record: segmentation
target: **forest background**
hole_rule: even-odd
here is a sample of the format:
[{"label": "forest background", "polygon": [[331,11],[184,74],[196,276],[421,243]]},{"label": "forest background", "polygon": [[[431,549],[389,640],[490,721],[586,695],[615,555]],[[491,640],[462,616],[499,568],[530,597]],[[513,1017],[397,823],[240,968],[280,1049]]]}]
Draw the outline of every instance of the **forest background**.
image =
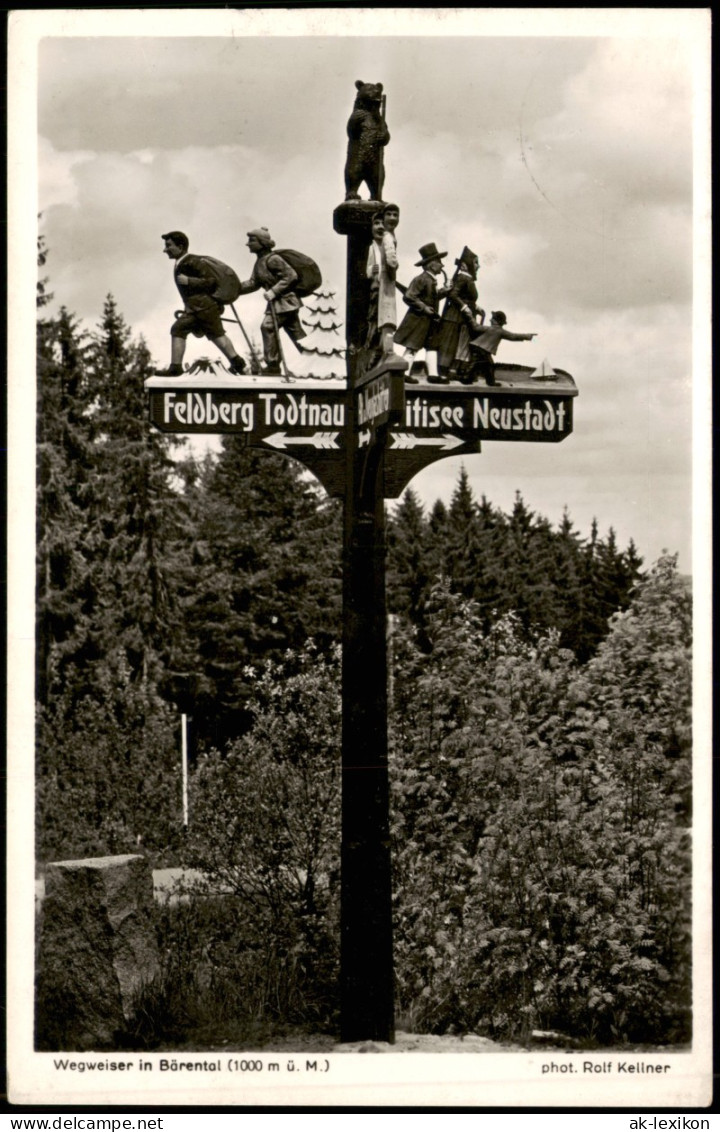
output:
[{"label": "forest background", "polygon": [[[204,876],[204,898],[157,912],[165,958],[162,974],[138,1005],[137,1022],[117,1040],[136,1045],[206,1040],[224,1026],[240,1041],[266,1026],[273,1034],[294,1027],[332,1031],[337,1021],[339,800],[340,513],[292,460],[248,451],[230,436],[202,460],[147,427],[144,382],[152,370],[150,355],[108,295],[98,327],[88,332],[65,310],[46,316],[49,293],[44,280],[38,289],[37,861],[140,851],[156,866],[182,865]],[[691,591],[670,555],[645,568],[632,542],[620,548],[612,530],[578,532],[568,513],[556,527],[527,508],[520,494],[508,514],[473,493],[462,469],[449,505],[438,501],[427,514],[410,489],[388,515],[388,586],[391,617],[391,763],[397,1013],[405,1029],[480,1033],[520,1041],[534,1029],[558,1029],[580,1044],[688,1042],[691,1035]],[[179,713],[191,715],[190,823],[183,829],[179,767]],[[39,1042],[53,1049],[52,1012],[39,1003]]]}]

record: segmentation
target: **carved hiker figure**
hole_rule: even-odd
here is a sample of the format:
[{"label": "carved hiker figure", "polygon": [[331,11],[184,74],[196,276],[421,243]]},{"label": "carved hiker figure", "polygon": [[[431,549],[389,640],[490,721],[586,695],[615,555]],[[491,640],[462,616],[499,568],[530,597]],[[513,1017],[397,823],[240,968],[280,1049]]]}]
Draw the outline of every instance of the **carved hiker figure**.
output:
[{"label": "carved hiker figure", "polygon": [[494,358],[501,340],[520,341],[531,341],[537,333],[514,333],[504,329],[507,320],[504,311],[493,311],[491,315],[491,325],[481,328],[478,334],[471,339],[469,346],[471,357],[470,368],[467,374],[459,379],[466,384],[475,383],[481,375],[489,386],[496,385]]},{"label": "carved hiker figure", "polygon": [[357,92],[353,110],[347,124],[348,144],[345,174],[346,200],[360,200],[358,190],[363,181],[367,185],[371,200],[381,200],[384,177],[383,148],[391,138],[384,119],[383,83],[366,83],[358,79],[355,84]]},{"label": "carved hiker figure", "polygon": [[433,336],[431,346],[437,351],[438,377],[431,380],[443,384],[448,384],[453,367],[459,375],[466,369],[469,361],[469,342],[477,333],[477,320],[484,324],[485,312],[477,306],[478,290],[475,282],[480,265],[478,256],[466,246],[455,263],[457,269],[451,281],[450,290],[445,303],[440,323]]},{"label": "carved hiker figure", "polygon": [[180,230],[161,235],[164,242],[164,253],[175,263],[174,276],[178,290],[184,302],[184,310],[176,313],[176,318],[171,328],[171,364],[165,369],[154,370],[156,376],[180,376],[183,372],[182,365],[189,333],[208,338],[218,347],[228,360],[230,372],[241,376],[247,368],[224,329],[221,317],[224,309],[223,301],[215,297],[219,287],[218,273],[211,265],[229,270],[222,265],[205,257],[189,254],[189,238]]},{"label": "carved hiker figure", "polygon": [[271,251],[276,246],[267,228],[260,228],[248,232],[247,246],[257,257],[250,279],[240,285],[240,294],[244,295],[261,289],[268,304],[260,326],[265,360],[264,374],[280,375],[282,354],[278,331],[283,328],[298,350],[303,352],[299,341],[307,335],[301,324],[299,314],[303,302],[297,293],[300,277],[294,267],[282,255]]},{"label": "carved hiker figure", "polygon": [[[437,276],[444,273],[442,261],[448,252],[439,252],[433,242],[419,248],[420,259],[415,265],[423,268],[423,272],[413,279],[404,294],[403,298],[409,309],[395,335],[395,343],[405,347],[405,356],[411,358],[421,349],[431,349],[430,343],[438,322],[438,300],[449,292],[449,285],[438,289]],[[405,381],[412,384],[419,383],[415,374],[419,371],[418,364],[414,362]]]}]

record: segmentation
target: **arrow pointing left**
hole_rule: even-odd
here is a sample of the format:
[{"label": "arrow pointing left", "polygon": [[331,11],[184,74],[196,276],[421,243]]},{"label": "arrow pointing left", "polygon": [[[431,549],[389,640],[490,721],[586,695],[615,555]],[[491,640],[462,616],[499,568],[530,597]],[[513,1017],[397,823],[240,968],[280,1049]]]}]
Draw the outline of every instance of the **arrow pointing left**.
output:
[{"label": "arrow pointing left", "polygon": [[336,440],[338,436],[338,432],[317,432],[313,434],[301,436],[291,436],[283,432],[279,432],[263,438],[263,442],[277,448],[285,448],[291,445],[311,446],[318,449],[337,448]]}]

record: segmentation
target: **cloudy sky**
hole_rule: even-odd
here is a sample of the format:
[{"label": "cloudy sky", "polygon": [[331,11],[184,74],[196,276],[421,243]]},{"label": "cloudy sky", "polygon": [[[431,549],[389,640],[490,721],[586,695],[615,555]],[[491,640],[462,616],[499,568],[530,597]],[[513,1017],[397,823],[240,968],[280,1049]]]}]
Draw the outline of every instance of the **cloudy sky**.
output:
[{"label": "cloudy sky", "polygon": [[[612,526],[623,546],[632,537],[649,565],[665,548],[680,554],[680,569],[691,571],[693,391],[706,382],[701,352],[693,354],[693,271],[698,319],[698,261],[693,256],[693,120],[707,98],[706,13],[659,10],[441,10],[353,11],[340,29],[337,12],[104,12],[37,13],[27,61],[36,65],[38,150],[17,171],[29,179],[25,215],[41,211],[55,305],[65,304],[91,330],[110,291],[133,330],[144,335],[158,364],[169,361],[169,325],[178,300],[159,234],[175,227],[189,233],[192,249],[225,259],[247,278],[253,261],[245,246],[247,229],[267,225],[279,246],[294,246],[314,255],[344,308],[345,241],[332,230],[332,211],[344,196],[345,129],[357,79],[383,82],[387,98],[386,198],[399,202],[400,279],[409,282],[420,245],[433,240],[454,259],[466,243],[480,254],[480,304],[508,312],[510,329],[539,332],[533,343],[503,344],[498,359],[538,365],[543,359],[572,373],[579,388],[573,435],[560,445],[486,444],[482,454],[464,458],[474,489],[507,510],[518,489],[531,508],[558,523],[565,507],[585,535],[596,516],[602,535]],[[421,473],[412,483],[426,503],[452,494],[461,460],[449,457]],[[253,296],[240,301],[239,310],[248,328],[256,331],[264,305]],[[191,337],[187,360],[213,350]],[[288,345],[288,359],[299,373],[307,369]]]}]

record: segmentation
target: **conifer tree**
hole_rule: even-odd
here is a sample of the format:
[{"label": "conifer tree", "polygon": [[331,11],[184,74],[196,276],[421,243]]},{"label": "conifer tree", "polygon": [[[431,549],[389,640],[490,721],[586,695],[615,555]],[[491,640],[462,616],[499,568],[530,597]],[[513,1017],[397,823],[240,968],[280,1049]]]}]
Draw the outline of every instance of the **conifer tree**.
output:
[{"label": "conifer tree", "polygon": [[588,597],[585,585],[583,542],[575,527],[566,507],[553,543],[554,567],[553,573],[556,580],[557,610],[557,625],[561,633],[561,644],[575,653],[584,660],[583,628]]},{"label": "conifer tree", "polygon": [[37,445],[37,581],[36,585],[37,659],[36,669],[39,701],[46,704],[53,681],[86,642],[92,593],[89,577],[90,548],[87,536],[87,509],[94,471],[87,374],[88,346],[72,315],[63,307],[56,319],[39,319],[37,327],[37,379],[38,401]]},{"label": "conifer tree", "polygon": [[402,614],[418,626],[422,625],[428,590],[433,582],[433,557],[430,553],[428,527],[420,501],[413,489],[408,487],[388,523],[388,581],[389,603],[392,612]]},{"label": "conifer tree", "polygon": [[169,487],[170,464],[150,437],[145,418],[142,382],[150,367],[144,345],[134,346],[112,300],[108,300],[99,336],[89,343],[64,309],[57,320],[40,320],[38,327],[38,680],[39,700],[37,742],[38,852],[43,859],[134,851],[139,843],[159,852],[178,833],[177,738],[169,711],[156,694],[160,654],[173,630],[160,595],[166,551],[165,530],[171,519],[175,494]]},{"label": "conifer tree", "polygon": [[450,502],[444,564],[445,571],[455,591],[468,597],[472,595],[475,586],[474,577],[481,550],[477,506],[466,469],[463,464]]},{"label": "conifer tree", "polygon": [[207,739],[221,746],[244,732],[248,722],[245,712],[249,686],[245,670],[266,658],[279,659],[288,648],[300,648],[311,636],[322,650],[339,637],[340,574],[339,551],[339,512],[333,501],[324,502],[299,466],[286,458],[247,450],[240,437],[226,436],[218,459],[204,467],[194,491],[195,505],[200,508],[195,519],[194,567],[183,597],[188,635],[193,644],[197,697],[194,710]]},{"label": "conifer tree", "polygon": [[545,628],[557,624],[555,581],[553,574],[554,563],[551,549],[552,533],[549,522],[536,516],[527,508],[518,490],[507,530],[508,540],[506,553],[509,607],[518,612],[522,623],[527,630],[533,627]]},{"label": "conifer tree", "polygon": [[134,677],[142,681],[159,678],[159,657],[168,657],[177,643],[175,638],[181,627],[176,611],[172,574],[177,556],[186,553],[189,542],[185,527],[185,510],[182,498],[174,485],[175,471],[168,438],[148,426],[143,381],[152,373],[150,353],[142,340],[135,342],[112,297],[108,296],[90,354],[90,380],[94,398],[93,418],[96,431],[95,454],[97,471],[92,514],[92,536],[95,541],[94,582],[98,597],[95,627],[98,653],[103,655],[122,647]]}]

